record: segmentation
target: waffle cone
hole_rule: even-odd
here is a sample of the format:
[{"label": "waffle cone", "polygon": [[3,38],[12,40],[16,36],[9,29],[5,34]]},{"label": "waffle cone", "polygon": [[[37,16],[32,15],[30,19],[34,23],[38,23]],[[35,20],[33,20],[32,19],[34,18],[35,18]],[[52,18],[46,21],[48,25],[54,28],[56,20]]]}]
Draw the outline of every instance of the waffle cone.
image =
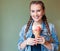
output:
[{"label": "waffle cone", "polygon": [[33,31],[35,36],[35,38],[41,37],[40,36],[40,31]]}]

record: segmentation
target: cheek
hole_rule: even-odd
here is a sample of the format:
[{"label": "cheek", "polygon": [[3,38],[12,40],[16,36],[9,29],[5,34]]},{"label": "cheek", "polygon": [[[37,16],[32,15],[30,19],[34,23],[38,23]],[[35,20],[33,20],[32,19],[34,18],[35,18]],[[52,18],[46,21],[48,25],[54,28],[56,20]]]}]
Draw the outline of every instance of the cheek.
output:
[{"label": "cheek", "polygon": [[33,13],[30,12],[30,15],[33,19],[34,15],[33,17]]},{"label": "cheek", "polygon": [[39,12],[39,15],[43,16],[45,13],[45,11],[41,10],[41,12]]},{"label": "cheek", "polygon": [[39,16],[43,16],[44,14],[45,13],[41,12],[37,14],[41,15]]},{"label": "cheek", "polygon": [[30,15],[33,19],[34,18],[34,14],[32,13],[30,13]]},{"label": "cheek", "polygon": [[33,14],[31,11],[30,13],[31,17]]}]

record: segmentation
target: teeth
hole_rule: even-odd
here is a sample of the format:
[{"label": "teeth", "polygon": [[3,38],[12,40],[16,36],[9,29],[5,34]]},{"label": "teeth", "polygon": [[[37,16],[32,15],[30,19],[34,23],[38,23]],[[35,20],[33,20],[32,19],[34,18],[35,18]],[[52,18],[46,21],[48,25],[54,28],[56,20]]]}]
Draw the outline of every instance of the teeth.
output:
[{"label": "teeth", "polygon": [[37,19],[40,17],[35,17]]}]

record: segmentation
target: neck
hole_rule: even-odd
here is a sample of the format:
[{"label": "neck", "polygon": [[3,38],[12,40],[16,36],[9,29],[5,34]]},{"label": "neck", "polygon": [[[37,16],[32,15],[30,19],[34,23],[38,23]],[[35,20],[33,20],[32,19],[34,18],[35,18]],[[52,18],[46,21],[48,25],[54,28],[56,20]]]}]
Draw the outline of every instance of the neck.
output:
[{"label": "neck", "polygon": [[42,20],[40,21],[34,21],[35,24],[42,24]]}]

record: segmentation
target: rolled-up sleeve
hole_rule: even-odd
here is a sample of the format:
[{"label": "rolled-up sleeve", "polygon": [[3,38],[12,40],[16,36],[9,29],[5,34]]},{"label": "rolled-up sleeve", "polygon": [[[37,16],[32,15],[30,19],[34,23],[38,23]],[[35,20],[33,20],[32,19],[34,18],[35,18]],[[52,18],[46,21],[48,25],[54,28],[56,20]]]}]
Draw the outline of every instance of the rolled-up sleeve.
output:
[{"label": "rolled-up sleeve", "polygon": [[20,45],[24,40],[24,38],[25,26],[23,26],[19,34],[18,46],[18,50],[20,51],[24,51],[24,49],[22,49],[21,50]]},{"label": "rolled-up sleeve", "polygon": [[58,51],[58,47],[59,43],[58,38],[56,31],[54,27],[54,25],[52,25],[52,30],[51,34],[54,41],[55,42],[51,43],[52,47],[52,51]]}]

